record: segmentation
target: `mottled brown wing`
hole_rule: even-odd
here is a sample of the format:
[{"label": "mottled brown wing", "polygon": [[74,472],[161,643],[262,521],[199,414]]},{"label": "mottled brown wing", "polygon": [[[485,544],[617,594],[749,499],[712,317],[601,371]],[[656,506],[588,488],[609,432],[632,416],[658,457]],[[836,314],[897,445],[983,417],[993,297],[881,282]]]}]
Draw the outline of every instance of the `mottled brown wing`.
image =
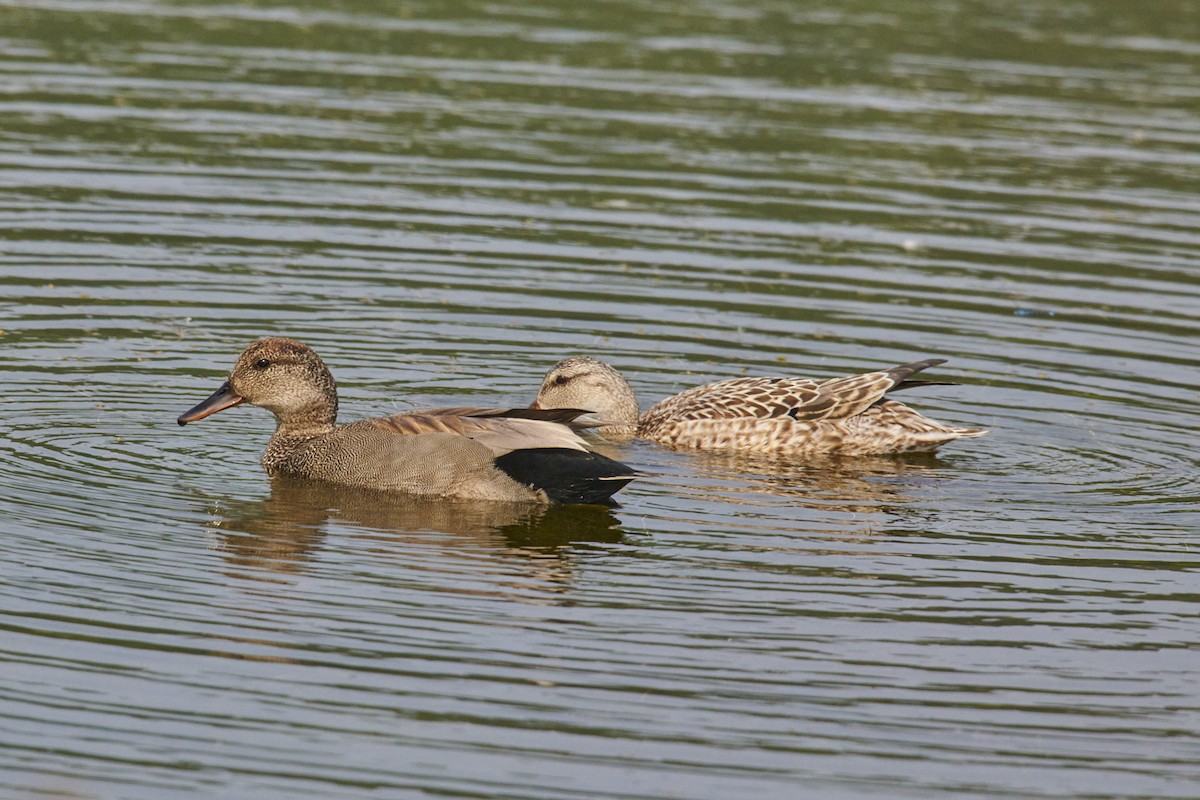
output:
[{"label": "mottled brown wing", "polygon": [[809,421],[844,419],[858,415],[882,399],[885,393],[901,385],[912,375],[934,365],[944,363],[945,359],[928,359],[922,361],[898,366],[890,369],[822,382],[818,387],[817,397],[811,402],[788,413],[796,419]]},{"label": "mottled brown wing", "polygon": [[880,399],[895,384],[887,372],[875,372],[831,380],[820,384],[815,399],[790,411],[788,415],[798,420],[809,421],[845,419],[861,413]]},{"label": "mottled brown wing", "polygon": [[760,377],[723,380],[690,389],[666,399],[648,410],[641,420],[643,425],[652,424],[660,419],[734,419],[750,417],[767,418],[786,415],[793,409],[816,399],[818,385],[815,381],[796,378]]},{"label": "mottled brown wing", "polygon": [[730,379],[693,388],[663,401],[645,413],[641,425],[646,428],[666,419],[683,420],[791,417],[803,421],[834,420],[855,416],[881,399],[884,394],[921,370],[945,361],[941,359],[930,359],[880,371],[820,382],[801,378],[771,377]]}]

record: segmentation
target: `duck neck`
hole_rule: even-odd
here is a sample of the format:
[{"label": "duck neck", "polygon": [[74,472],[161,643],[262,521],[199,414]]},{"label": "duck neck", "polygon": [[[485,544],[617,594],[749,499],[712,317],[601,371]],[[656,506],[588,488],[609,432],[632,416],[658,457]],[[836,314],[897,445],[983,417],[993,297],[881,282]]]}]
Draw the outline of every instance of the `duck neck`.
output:
[{"label": "duck neck", "polygon": [[277,426],[273,438],[295,438],[306,439],[330,433],[336,428],[337,405],[335,401],[304,406],[303,411],[277,415]]},{"label": "duck neck", "polygon": [[310,440],[330,433],[336,429],[337,402],[335,394],[332,398],[324,397],[318,402],[310,400],[298,409],[276,412],[277,427],[262,455],[261,464],[268,473],[273,473],[288,462],[296,451]]},{"label": "duck neck", "polygon": [[627,427],[630,431],[630,436],[639,423],[640,414],[637,399],[630,387],[627,392],[622,394],[615,409],[614,418],[618,422],[620,427]]},{"label": "duck neck", "polygon": [[636,416],[633,422],[627,424],[623,424],[603,426],[596,429],[597,433],[611,440],[620,441],[630,439],[635,437],[637,433]]},{"label": "duck neck", "polygon": [[289,462],[294,465],[294,458],[303,448],[305,444],[334,430],[336,426],[331,422],[325,425],[314,425],[295,427],[280,423],[263,452],[260,464],[269,475],[281,471],[295,471],[288,468]]}]

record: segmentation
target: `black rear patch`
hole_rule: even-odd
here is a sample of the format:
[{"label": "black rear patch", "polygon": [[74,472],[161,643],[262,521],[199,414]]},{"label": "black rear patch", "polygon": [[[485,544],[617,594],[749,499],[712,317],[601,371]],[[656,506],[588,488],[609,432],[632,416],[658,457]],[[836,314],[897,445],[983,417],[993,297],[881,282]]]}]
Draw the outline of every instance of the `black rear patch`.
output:
[{"label": "black rear patch", "polygon": [[498,468],[518,482],[544,491],[553,503],[601,503],[636,477],[637,471],[619,462],[596,453],[568,448],[533,448],[513,451],[497,458],[494,462]]}]

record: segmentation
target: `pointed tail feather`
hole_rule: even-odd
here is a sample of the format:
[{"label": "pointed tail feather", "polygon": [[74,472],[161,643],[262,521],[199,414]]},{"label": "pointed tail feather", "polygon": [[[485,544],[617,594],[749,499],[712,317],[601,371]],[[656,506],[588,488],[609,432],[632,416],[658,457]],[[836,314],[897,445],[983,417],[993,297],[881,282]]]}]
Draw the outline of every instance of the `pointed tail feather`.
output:
[{"label": "pointed tail feather", "polygon": [[895,384],[890,391],[906,383],[909,377],[921,371],[931,367],[946,363],[946,359],[925,359],[925,360],[897,366],[883,371],[891,377]]},{"label": "pointed tail feather", "polygon": [[930,386],[954,386],[961,385],[956,382],[950,381],[916,380],[905,380],[900,383],[890,388],[888,393],[907,389],[920,388]]}]

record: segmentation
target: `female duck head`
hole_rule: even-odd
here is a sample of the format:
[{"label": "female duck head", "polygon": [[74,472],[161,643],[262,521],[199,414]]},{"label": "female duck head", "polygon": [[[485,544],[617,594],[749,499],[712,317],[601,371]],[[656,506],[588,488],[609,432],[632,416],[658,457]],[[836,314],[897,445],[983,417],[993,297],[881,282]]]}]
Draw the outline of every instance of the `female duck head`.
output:
[{"label": "female duck head", "polygon": [[573,408],[587,410],[605,423],[605,427],[617,427],[636,426],[639,414],[638,404],[633,389],[619,372],[604,362],[585,356],[571,356],[557,363],[546,375],[533,406],[535,408]]}]

